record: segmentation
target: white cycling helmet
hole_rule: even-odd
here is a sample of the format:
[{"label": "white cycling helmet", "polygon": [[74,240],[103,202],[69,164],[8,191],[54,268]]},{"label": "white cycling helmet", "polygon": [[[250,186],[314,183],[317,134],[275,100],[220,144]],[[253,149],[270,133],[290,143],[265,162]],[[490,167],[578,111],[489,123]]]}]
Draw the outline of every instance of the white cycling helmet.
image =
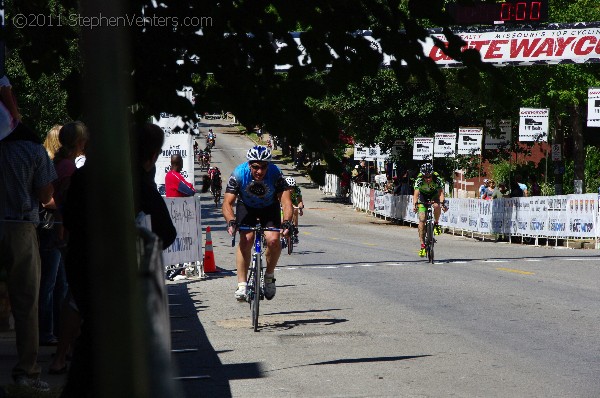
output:
[{"label": "white cycling helmet", "polygon": [[430,163],[424,163],[420,168],[420,173],[426,175],[432,174],[434,169],[433,170],[433,165]]},{"label": "white cycling helmet", "polygon": [[263,146],[257,145],[248,150],[246,157],[249,162],[258,161],[270,162],[272,158],[271,151],[267,147]]},{"label": "white cycling helmet", "polygon": [[288,186],[292,187],[296,186],[296,180],[292,177],[288,177],[285,179],[288,185]]}]

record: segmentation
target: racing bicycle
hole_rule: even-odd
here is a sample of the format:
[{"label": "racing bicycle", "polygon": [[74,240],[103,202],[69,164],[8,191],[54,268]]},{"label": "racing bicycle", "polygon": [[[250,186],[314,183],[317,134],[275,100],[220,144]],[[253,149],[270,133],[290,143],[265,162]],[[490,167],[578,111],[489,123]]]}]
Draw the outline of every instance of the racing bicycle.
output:
[{"label": "racing bicycle", "polygon": [[433,204],[437,202],[428,200],[425,202],[417,202],[426,208],[426,215],[425,232],[424,241],[426,254],[428,261],[433,264],[434,262],[434,248],[436,241],[434,233],[434,209]]},{"label": "racing bicycle", "polygon": [[[263,246],[266,246],[264,239],[264,231],[275,231],[280,232],[279,228],[262,227],[259,222],[254,228],[246,225],[240,225],[238,228],[239,231],[254,231],[255,233],[251,262],[247,277],[246,300],[250,305],[252,321],[252,326],[255,332],[258,331],[259,308],[260,300],[264,300],[264,281],[265,265],[263,265]],[[232,247],[235,247],[235,233],[232,239]]]},{"label": "racing bicycle", "polygon": [[434,214],[434,210],[433,203],[440,203],[441,207],[443,211],[447,211],[448,207],[446,200],[442,203],[435,201],[428,200],[424,203],[419,201],[419,203],[426,207],[426,216],[425,235],[424,240],[425,248],[428,260],[432,265],[434,262],[434,248],[436,241],[434,232],[435,224]]},{"label": "racing bicycle", "polygon": [[222,188],[222,184],[221,177],[219,176],[213,176],[211,179],[210,187],[211,193],[212,194],[215,205],[215,207],[218,207],[221,196]]}]

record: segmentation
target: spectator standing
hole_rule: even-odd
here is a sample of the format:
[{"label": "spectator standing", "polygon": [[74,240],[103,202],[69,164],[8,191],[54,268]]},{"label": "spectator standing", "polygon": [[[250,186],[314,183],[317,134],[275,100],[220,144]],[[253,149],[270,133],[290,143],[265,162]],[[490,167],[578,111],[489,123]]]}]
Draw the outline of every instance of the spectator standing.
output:
[{"label": "spectator standing", "polygon": [[506,186],[504,183],[500,182],[497,187],[496,185],[492,194],[492,199],[499,199],[504,197],[506,193]]},{"label": "spectator standing", "polygon": [[56,172],[44,147],[38,142],[5,138],[0,143],[0,253],[1,263],[7,274],[7,282],[15,325],[18,362],[12,370],[12,377],[17,385],[26,386],[43,391],[49,391],[49,385],[39,379],[41,369],[37,361],[39,346],[38,302],[40,283],[41,264],[36,226],[39,222],[39,203],[47,204],[52,200],[53,188],[52,181],[56,180]]},{"label": "spectator standing", "polygon": [[[88,158],[84,166],[76,170],[71,179],[71,183],[64,208],[64,221],[70,235],[65,262],[69,287],[82,317],[81,333],[77,342],[67,382],[62,392],[61,398],[77,398],[90,396],[99,380],[95,379],[93,349],[95,340],[94,335],[99,330],[93,327],[95,316],[93,312],[91,292],[92,286],[90,281],[92,272],[89,268],[89,228],[86,216],[90,210],[87,203],[89,181],[88,172],[88,163],[97,160]],[[146,123],[132,127],[132,146],[135,152],[133,169],[135,185],[134,194],[134,204],[136,214],[140,212],[151,216],[151,229],[161,240],[163,249],[169,247],[176,238],[176,230],[172,222],[166,203],[159,193],[154,179],[156,162],[161,151],[164,140],[163,130],[154,124]]]},{"label": "spectator standing", "polygon": [[487,200],[492,200],[492,196],[494,191],[496,188],[496,184],[494,180],[493,179],[489,179],[487,184],[487,188],[485,190],[483,196],[482,194],[482,199]]},{"label": "spectator standing", "polygon": [[[196,192],[196,191],[192,184],[186,180],[181,174],[183,167],[183,160],[180,154],[175,154],[171,156],[171,170],[166,174],[165,179],[166,197],[186,197],[193,196]],[[180,273],[183,265],[178,263],[176,267],[168,270],[166,276],[167,279],[172,280]]]},{"label": "spectator standing", "polygon": [[530,184],[530,188],[531,187],[529,192],[530,196],[539,196],[543,193],[541,193],[541,188],[537,181],[537,177],[535,175],[531,175],[529,179]]},{"label": "spectator standing", "polygon": [[21,117],[13,91],[8,77],[5,75],[0,78],[0,140],[10,135],[21,121]]},{"label": "spectator standing", "polygon": [[489,181],[488,179],[484,179],[482,184],[479,188],[479,198],[481,199],[485,199],[486,194],[487,196],[487,192],[489,185]]},{"label": "spectator standing", "polygon": [[526,184],[521,182],[523,179],[521,175],[517,174],[515,177],[515,182],[519,187],[522,192],[522,197],[528,197],[529,195],[528,188]]},{"label": "spectator standing", "polygon": [[[57,345],[58,323],[61,305],[67,294],[67,285],[62,252],[66,246],[67,237],[62,225],[56,224],[50,229],[40,229],[41,276],[39,300],[40,345]],[[56,220],[62,221],[61,212],[72,175],[76,169],[75,160],[83,151],[88,138],[87,128],[81,121],[67,123],[59,130],[59,138],[60,148],[56,151],[53,161],[57,176],[53,184],[54,188],[53,201],[48,207],[53,208]]]},{"label": "spectator standing", "polygon": [[175,154],[171,156],[171,170],[166,174],[165,179],[166,197],[184,197],[193,196],[196,192],[193,184],[185,180],[184,176],[181,173],[183,166],[183,160],[180,154]]},{"label": "spectator standing", "polygon": [[60,147],[59,134],[60,130],[63,126],[57,124],[52,127],[48,132],[45,139],[43,144],[46,149],[49,156],[52,161],[56,153]]}]

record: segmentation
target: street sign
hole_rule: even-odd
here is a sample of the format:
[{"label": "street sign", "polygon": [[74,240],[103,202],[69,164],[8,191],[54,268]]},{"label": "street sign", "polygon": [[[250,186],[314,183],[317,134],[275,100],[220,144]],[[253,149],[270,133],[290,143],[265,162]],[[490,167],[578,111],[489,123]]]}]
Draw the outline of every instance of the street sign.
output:
[{"label": "street sign", "polygon": [[413,160],[431,160],[433,156],[434,139],[431,137],[415,137],[413,140]]},{"label": "street sign", "polygon": [[588,88],[588,103],[587,126],[590,127],[600,127],[600,88],[597,87],[593,88]]},{"label": "street sign", "polygon": [[459,131],[458,152],[459,155],[477,155],[481,154],[483,133],[483,127],[459,127]]},{"label": "street sign", "polygon": [[383,152],[378,145],[376,146],[367,147],[360,144],[355,144],[354,149],[354,159],[359,160],[374,161],[375,159],[382,160],[387,159],[390,155],[389,151],[387,152]]},{"label": "street sign", "polygon": [[541,142],[539,141],[547,142],[549,119],[549,109],[545,108],[520,108],[519,139],[522,142]]},{"label": "street sign", "polygon": [[561,145],[559,144],[553,144],[552,147],[552,161],[560,161],[562,160],[562,156]]},{"label": "street sign", "polygon": [[435,134],[434,149],[434,157],[449,157],[454,158],[456,155],[456,133],[447,133],[439,132]]},{"label": "street sign", "polygon": [[495,127],[492,124],[492,120],[488,119],[486,121],[485,149],[497,149],[506,147],[510,145],[511,141],[512,132],[511,119],[504,119],[500,120],[497,126],[499,133],[492,136],[489,131]]}]

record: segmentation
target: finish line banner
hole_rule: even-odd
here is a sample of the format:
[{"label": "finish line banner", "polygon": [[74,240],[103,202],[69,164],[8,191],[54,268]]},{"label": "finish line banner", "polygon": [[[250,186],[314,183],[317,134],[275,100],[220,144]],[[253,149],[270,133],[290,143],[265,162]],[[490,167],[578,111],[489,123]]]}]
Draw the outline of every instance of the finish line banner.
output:
[{"label": "finish line banner", "polygon": [[[539,30],[516,30],[512,31],[489,28],[483,28],[462,32],[458,30],[452,31],[468,44],[462,48],[479,50],[483,62],[499,64],[510,64],[523,65],[536,64],[600,62],[600,23],[596,22],[588,23],[564,24],[551,24]],[[427,38],[422,44],[425,55],[434,60],[438,65],[447,66],[463,66],[460,62],[445,55],[440,48],[436,46],[431,38]],[[432,36],[447,44],[446,36],[442,34],[440,29],[431,29]]]}]

